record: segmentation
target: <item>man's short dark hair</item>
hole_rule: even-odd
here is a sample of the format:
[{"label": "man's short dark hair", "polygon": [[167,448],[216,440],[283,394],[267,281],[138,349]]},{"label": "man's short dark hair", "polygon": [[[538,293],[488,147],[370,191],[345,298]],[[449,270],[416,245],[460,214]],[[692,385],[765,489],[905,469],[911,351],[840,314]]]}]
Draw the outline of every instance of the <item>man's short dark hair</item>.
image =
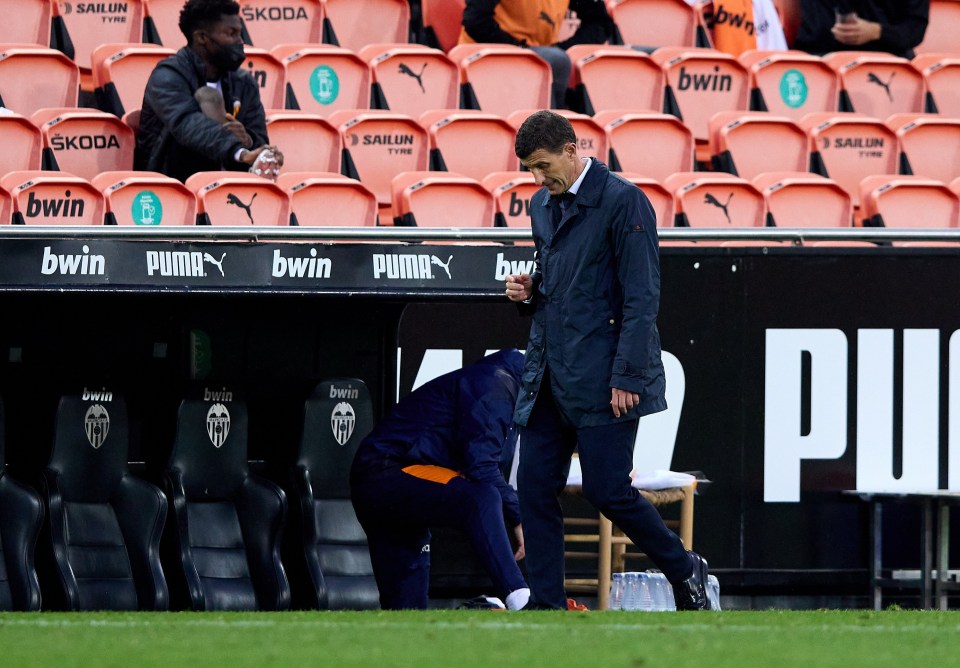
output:
[{"label": "man's short dark hair", "polygon": [[179,28],[186,37],[188,44],[192,44],[192,36],[195,30],[208,30],[225,16],[234,16],[239,14],[240,5],[233,0],[187,0],[180,12],[179,21]]},{"label": "man's short dark hair", "polygon": [[524,159],[540,148],[551,153],[561,153],[565,144],[570,143],[576,143],[576,136],[572,126],[567,118],[549,110],[542,110],[536,112],[527,118],[520,127],[517,133],[515,143],[515,153],[520,159]]}]

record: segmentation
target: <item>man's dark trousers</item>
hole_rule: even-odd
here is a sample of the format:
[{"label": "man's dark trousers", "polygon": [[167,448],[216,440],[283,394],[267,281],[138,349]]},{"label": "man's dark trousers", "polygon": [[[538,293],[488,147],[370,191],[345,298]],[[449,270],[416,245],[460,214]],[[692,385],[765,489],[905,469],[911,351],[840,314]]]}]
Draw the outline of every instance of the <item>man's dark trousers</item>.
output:
[{"label": "man's dark trousers", "polygon": [[551,392],[549,374],[545,373],[537,399],[527,424],[521,432],[519,465],[517,482],[526,551],[525,567],[533,599],[539,603],[566,609],[566,597],[564,586],[564,538],[563,517],[558,497],[565,485],[573,452],[577,447],[583,475],[583,495],[653,560],[671,582],[679,582],[691,576],[692,562],[677,534],[665,526],[659,512],[631,484],[629,473],[633,466],[633,450],[638,420],[633,420],[592,427],[574,428],[556,406]]}]

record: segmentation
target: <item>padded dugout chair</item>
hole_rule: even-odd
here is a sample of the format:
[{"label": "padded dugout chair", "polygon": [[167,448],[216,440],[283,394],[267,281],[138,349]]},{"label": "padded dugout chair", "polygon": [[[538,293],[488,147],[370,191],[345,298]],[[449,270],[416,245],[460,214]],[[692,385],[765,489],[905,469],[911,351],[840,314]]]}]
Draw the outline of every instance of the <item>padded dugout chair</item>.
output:
[{"label": "padded dugout chair", "polygon": [[30,488],[10,478],[5,469],[4,430],[3,404],[0,400],[0,610],[36,611],[40,609],[41,594],[34,564],[35,548],[43,521],[43,507],[39,496]]},{"label": "padded dugout chair", "polygon": [[180,405],[174,447],[164,476],[173,511],[170,546],[177,549],[170,577],[176,605],[184,605],[196,610],[284,610],[290,607],[290,587],[280,559],[280,540],[287,499],[279,487],[251,473],[247,461],[247,409],[243,401],[185,400]]},{"label": "padded dugout chair", "polygon": [[125,400],[118,395],[104,391],[100,398],[88,399],[75,395],[61,397],[57,412],[53,449],[42,479],[48,517],[44,538],[47,562],[53,571],[49,580],[51,597],[44,588],[47,607],[62,607],[68,610],[165,610],[168,606],[168,590],[159,557],[159,546],[167,511],[166,498],[158,488],[129,474],[127,465],[128,447],[128,426]]},{"label": "padded dugout chair", "polygon": [[289,562],[305,585],[297,588],[295,606],[326,609],[371,609],[379,607],[379,594],[374,578],[365,534],[356,517],[350,497],[349,472],[358,444],[373,428],[372,405],[367,387],[358,379],[339,379],[322,382],[305,404],[304,425],[296,464],[291,471],[292,518],[289,544],[294,555]]}]

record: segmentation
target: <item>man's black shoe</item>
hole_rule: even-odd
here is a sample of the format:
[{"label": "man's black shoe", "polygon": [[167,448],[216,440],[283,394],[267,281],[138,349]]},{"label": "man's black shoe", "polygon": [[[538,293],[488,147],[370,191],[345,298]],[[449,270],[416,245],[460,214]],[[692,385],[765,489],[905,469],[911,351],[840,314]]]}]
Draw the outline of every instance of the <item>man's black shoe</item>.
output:
[{"label": "man's black shoe", "polygon": [[522,611],[530,611],[551,610],[555,611],[563,609],[546,604],[542,603],[531,598],[526,605],[522,608],[519,609]]},{"label": "man's black shoe", "polygon": [[677,610],[709,610],[710,606],[706,590],[708,575],[708,565],[705,559],[694,552],[689,552],[693,563],[693,571],[691,576],[682,582],[673,584],[674,596]]}]

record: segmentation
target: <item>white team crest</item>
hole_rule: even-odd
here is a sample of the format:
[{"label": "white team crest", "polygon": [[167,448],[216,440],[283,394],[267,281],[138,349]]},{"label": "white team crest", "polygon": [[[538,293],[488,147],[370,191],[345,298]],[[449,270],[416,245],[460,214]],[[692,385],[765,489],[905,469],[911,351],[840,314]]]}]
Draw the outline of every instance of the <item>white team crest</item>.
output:
[{"label": "white team crest", "polygon": [[229,412],[225,405],[217,403],[211,406],[207,413],[206,422],[208,436],[215,447],[220,448],[227,439],[230,429],[231,420]]},{"label": "white team crest", "polygon": [[94,449],[99,449],[105,441],[109,431],[110,422],[108,413],[104,406],[100,404],[93,404],[87,409],[84,420],[85,433],[91,445]]},{"label": "white team crest", "polygon": [[331,416],[331,426],[333,434],[336,440],[341,446],[345,445],[352,435],[354,430],[356,417],[353,407],[348,402],[339,402],[334,407]]}]

